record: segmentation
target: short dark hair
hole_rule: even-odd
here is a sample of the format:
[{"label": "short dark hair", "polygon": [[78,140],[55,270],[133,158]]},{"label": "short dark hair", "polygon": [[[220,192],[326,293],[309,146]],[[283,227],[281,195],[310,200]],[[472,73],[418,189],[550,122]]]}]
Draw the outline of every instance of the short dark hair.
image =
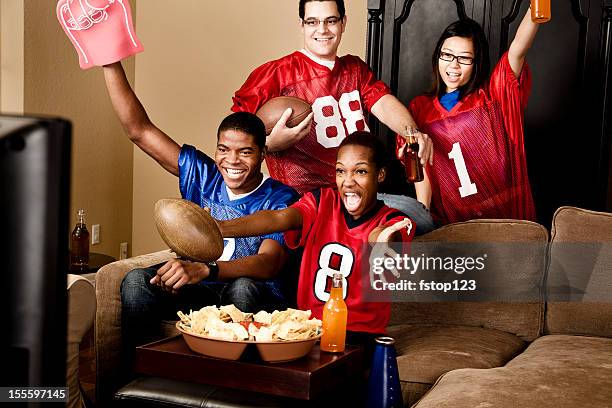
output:
[{"label": "short dark hair", "polygon": [[299,3],[299,15],[300,19],[304,19],[305,13],[305,4],[309,2],[316,1],[335,1],[341,19],[345,16],[345,7],[344,0],[300,0]]},{"label": "short dark hair", "polygon": [[265,126],[261,119],[254,114],[247,112],[237,112],[229,115],[223,119],[218,128],[217,135],[217,139],[218,141],[221,131],[234,130],[240,131],[252,136],[257,146],[263,151],[266,143],[266,135]]},{"label": "short dark hair", "polygon": [[472,75],[470,79],[465,85],[460,88],[460,97],[463,98],[483,86],[489,74],[490,67],[489,52],[489,45],[483,29],[476,21],[466,18],[452,23],[444,30],[439,39],[436,46],[432,58],[433,78],[433,83],[431,93],[439,97],[443,95],[446,90],[446,86],[439,73],[439,57],[444,42],[447,38],[454,37],[461,37],[471,39],[474,47],[474,59]]},{"label": "short dark hair", "polygon": [[339,146],[340,149],[346,146],[361,146],[370,149],[372,153],[372,159],[378,171],[379,170],[387,165],[387,161],[386,150],[383,144],[378,137],[367,131],[356,131],[343,140]]}]

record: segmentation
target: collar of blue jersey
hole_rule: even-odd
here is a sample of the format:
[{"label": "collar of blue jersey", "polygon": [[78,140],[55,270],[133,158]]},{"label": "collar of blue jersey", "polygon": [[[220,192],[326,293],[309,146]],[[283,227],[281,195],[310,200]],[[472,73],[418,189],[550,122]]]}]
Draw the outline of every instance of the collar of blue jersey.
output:
[{"label": "collar of blue jersey", "polygon": [[460,98],[460,91],[458,88],[457,90],[447,93],[439,98],[440,104],[448,111],[450,111],[458,102]]},{"label": "collar of blue jersey", "polygon": [[228,193],[228,188],[224,181],[222,181],[222,187],[219,192],[219,196],[222,202],[230,205],[236,207],[241,204],[245,202],[250,202],[256,197],[262,194],[263,190],[262,188],[270,177],[264,177],[267,175],[264,175],[262,182],[252,191],[245,195],[241,195],[239,198],[231,199]]}]

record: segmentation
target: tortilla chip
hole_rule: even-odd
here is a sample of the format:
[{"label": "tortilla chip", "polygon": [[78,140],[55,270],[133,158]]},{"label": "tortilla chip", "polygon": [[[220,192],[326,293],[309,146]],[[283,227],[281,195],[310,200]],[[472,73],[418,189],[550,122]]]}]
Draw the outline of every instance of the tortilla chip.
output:
[{"label": "tortilla chip", "polygon": [[257,322],[268,325],[272,324],[271,319],[272,315],[266,311],[262,310],[254,315],[253,318],[255,322]]}]

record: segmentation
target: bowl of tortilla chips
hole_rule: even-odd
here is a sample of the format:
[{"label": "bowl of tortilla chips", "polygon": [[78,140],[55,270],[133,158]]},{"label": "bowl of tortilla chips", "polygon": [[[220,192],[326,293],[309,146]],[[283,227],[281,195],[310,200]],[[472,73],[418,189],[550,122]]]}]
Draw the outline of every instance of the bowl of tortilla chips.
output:
[{"label": "bowl of tortilla chips", "polygon": [[177,312],[181,319],[176,325],[188,346],[193,351],[210,357],[233,360],[239,359],[246,347],[252,344],[256,347],[263,361],[272,362],[292,361],[307,355],[321,335],[321,320],[311,318],[311,312],[293,309],[269,313],[262,310],[256,314],[243,313],[233,305],[227,305],[219,308],[212,306],[208,306],[196,311],[192,311],[188,314]]}]

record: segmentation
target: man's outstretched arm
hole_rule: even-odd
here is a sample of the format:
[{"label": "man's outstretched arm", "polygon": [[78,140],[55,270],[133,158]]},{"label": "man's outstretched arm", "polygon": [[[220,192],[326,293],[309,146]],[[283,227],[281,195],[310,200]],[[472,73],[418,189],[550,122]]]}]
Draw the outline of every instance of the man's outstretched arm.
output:
[{"label": "man's outstretched arm", "polygon": [[229,220],[217,220],[220,231],[223,237],[240,237],[257,236],[301,228],[302,226],[302,215],[299,210],[290,207],[279,210],[262,210],[246,216]]},{"label": "man's outstretched arm", "polygon": [[138,147],[155,160],[165,169],[176,176],[179,176],[178,159],[180,151],[180,146],[166,134],[154,125],[149,118],[144,108],[133,91],[127,79],[121,63],[117,62],[103,67],[105,80],[108,92],[114,109],[122,125],[129,137]]}]

